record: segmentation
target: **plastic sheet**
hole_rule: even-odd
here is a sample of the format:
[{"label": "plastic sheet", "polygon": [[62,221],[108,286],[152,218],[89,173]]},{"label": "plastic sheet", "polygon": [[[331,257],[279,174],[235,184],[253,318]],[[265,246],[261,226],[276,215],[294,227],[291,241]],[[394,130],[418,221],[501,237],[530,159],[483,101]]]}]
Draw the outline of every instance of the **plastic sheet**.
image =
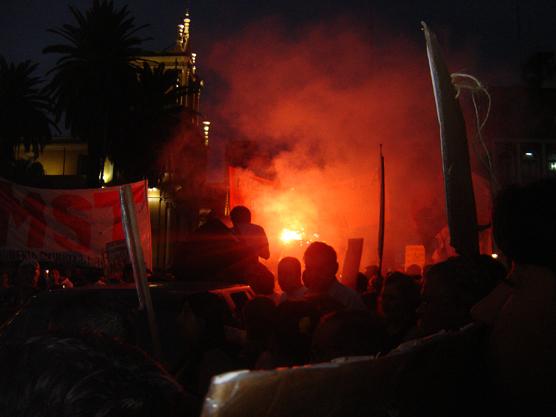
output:
[{"label": "plastic sheet", "polygon": [[377,359],[362,358],[358,360],[353,359],[339,363],[327,363],[310,366],[264,371],[242,371],[220,375],[214,378],[205,401],[202,417],[263,416],[269,417],[280,416],[379,416],[396,415],[393,403],[395,397],[396,375],[405,365],[404,355]]},{"label": "plastic sheet", "polygon": [[442,332],[407,343],[383,357],[349,357],[317,365],[268,371],[243,371],[219,375],[213,379],[203,407],[202,417],[297,417],[387,416],[446,415],[459,416],[474,415],[491,396],[489,391],[484,367],[479,359],[484,345],[483,332],[480,326],[470,325],[454,332]]}]

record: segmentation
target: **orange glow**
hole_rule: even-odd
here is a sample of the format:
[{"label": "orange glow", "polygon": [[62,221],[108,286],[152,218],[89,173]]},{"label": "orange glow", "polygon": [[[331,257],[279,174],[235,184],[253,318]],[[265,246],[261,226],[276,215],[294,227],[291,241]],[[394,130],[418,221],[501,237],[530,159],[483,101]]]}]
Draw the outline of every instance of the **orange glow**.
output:
[{"label": "orange glow", "polygon": [[[267,19],[247,27],[241,32],[215,44],[207,58],[207,67],[221,76],[226,85],[216,106],[208,110],[215,123],[232,127],[236,136],[250,140],[257,148],[241,168],[236,167],[241,195],[240,203],[251,209],[254,223],[263,226],[269,238],[271,258],[276,261],[285,255],[302,258],[307,242],[321,240],[334,247],[341,263],[346,252],[348,238],[364,238],[362,268],[377,262],[378,208],[379,187],[378,166],[378,145],[383,142],[386,170],[385,266],[402,269],[405,246],[409,244],[429,245],[447,221],[444,209],[438,125],[425,48],[422,44],[383,33],[372,34],[354,22],[339,19],[301,27],[293,37],[281,20]],[[460,61],[468,65],[470,58],[461,59],[461,52],[450,50],[450,68],[460,68]],[[488,223],[488,212],[484,216],[478,206],[480,224]],[[253,180],[253,175],[264,176],[268,183]]]},{"label": "orange glow", "polygon": [[280,238],[284,244],[289,244],[293,241],[299,241],[303,240],[303,233],[300,231],[287,229],[283,229]]}]

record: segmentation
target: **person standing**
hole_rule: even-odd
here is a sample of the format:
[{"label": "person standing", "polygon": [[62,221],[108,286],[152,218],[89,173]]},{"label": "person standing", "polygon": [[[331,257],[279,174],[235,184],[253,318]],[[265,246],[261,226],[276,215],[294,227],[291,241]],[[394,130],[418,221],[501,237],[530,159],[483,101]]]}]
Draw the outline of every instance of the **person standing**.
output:
[{"label": "person standing", "polygon": [[337,255],[334,248],[322,242],[312,242],[304,253],[305,270],[303,274],[303,281],[308,290],[306,294],[306,298],[319,297],[327,297],[335,301],[342,307],[348,310],[365,310],[366,308],[359,294],[352,289],[342,284],[337,280],[336,275],[339,266],[337,260]]},{"label": "person standing", "polygon": [[301,279],[301,263],[297,258],[291,257],[285,257],[278,262],[277,273],[278,283],[283,292],[279,300],[280,303],[287,301],[298,301],[304,299],[304,295],[307,290],[307,288],[303,286]]},{"label": "person standing", "polygon": [[238,270],[245,278],[247,282],[258,294],[262,288],[265,295],[269,295],[274,292],[274,276],[266,266],[259,261],[259,258],[266,260],[270,258],[270,253],[268,239],[264,230],[261,226],[251,223],[251,212],[246,206],[236,206],[231,210],[230,215],[233,226],[232,231],[239,244],[239,253]]},{"label": "person standing", "polygon": [[259,258],[269,259],[270,255],[268,239],[264,230],[261,226],[251,223],[251,212],[246,206],[235,206],[230,213],[230,217],[233,225],[232,229],[232,233],[243,243],[245,251],[245,260],[251,265],[259,262]]}]

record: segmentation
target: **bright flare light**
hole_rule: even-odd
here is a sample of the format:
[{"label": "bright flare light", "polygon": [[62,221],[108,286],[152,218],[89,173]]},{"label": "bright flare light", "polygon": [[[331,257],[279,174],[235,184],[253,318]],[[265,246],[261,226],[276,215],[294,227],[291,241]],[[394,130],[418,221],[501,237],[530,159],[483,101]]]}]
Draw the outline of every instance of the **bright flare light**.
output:
[{"label": "bright flare light", "polygon": [[294,230],[287,229],[283,229],[280,238],[285,244],[287,244],[293,241],[301,241],[303,238],[302,233],[298,231]]}]

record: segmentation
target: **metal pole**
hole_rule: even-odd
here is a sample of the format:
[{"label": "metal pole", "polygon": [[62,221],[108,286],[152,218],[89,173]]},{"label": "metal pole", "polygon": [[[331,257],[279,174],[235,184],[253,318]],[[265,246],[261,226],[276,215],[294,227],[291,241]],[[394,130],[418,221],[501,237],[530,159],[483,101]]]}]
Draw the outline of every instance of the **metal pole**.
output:
[{"label": "metal pole", "polygon": [[153,353],[156,359],[161,359],[161,349],[155,314],[152,303],[151,294],[147,282],[145,263],[137,221],[135,207],[133,200],[132,190],[130,185],[125,185],[120,188],[120,199],[122,211],[122,218],[128,251],[133,269],[133,273],[139,300],[139,307],[141,310],[146,309],[149,327],[153,344]]}]

